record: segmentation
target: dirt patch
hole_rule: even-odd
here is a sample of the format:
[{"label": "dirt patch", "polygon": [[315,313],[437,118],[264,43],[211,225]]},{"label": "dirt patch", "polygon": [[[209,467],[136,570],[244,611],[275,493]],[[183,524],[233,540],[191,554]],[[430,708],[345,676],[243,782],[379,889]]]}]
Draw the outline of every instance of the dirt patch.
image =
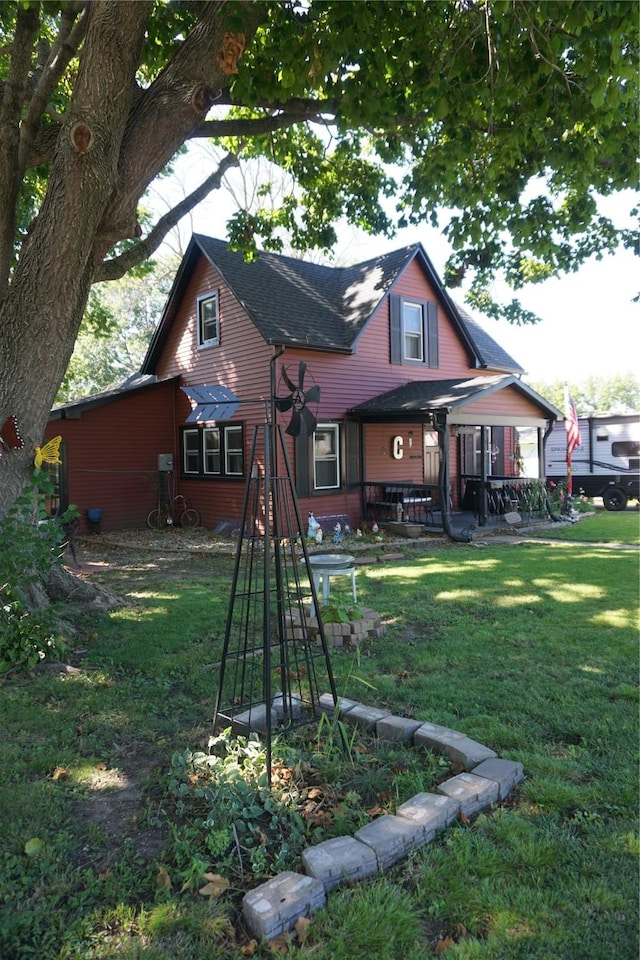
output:
[{"label": "dirt patch", "polygon": [[168,829],[153,816],[153,800],[147,793],[150,781],[159,766],[144,753],[129,758],[125,766],[117,768],[96,767],[86,781],[87,795],[73,803],[73,816],[85,829],[86,841],[78,851],[76,861],[79,867],[90,864],[99,871],[103,871],[112,863],[121,858],[127,845],[133,845],[136,856],[147,862],[160,858],[168,840]]},{"label": "dirt patch", "polygon": [[418,623],[416,624],[408,624],[401,628],[399,632],[394,637],[394,641],[399,644],[414,645],[421,643],[430,643],[437,642],[441,637],[425,623]]}]

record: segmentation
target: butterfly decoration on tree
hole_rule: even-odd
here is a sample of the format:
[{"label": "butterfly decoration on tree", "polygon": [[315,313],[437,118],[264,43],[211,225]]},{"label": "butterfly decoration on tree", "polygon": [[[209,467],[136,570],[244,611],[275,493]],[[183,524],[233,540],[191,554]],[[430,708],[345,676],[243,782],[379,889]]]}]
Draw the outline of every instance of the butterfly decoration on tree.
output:
[{"label": "butterfly decoration on tree", "polygon": [[61,460],[59,454],[62,436],[56,436],[41,447],[36,445],[35,450],[34,462],[36,469],[40,469],[43,463],[61,464]]},{"label": "butterfly decoration on tree", "polygon": [[13,450],[22,449],[24,446],[24,441],[20,433],[18,422],[16,416],[12,414],[5,421],[0,431],[0,456],[2,456],[3,449]]}]

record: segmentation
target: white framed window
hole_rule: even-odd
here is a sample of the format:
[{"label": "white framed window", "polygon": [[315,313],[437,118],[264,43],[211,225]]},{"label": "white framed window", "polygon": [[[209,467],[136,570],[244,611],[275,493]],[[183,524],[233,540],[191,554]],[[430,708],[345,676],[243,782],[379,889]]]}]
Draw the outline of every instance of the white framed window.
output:
[{"label": "white framed window", "polygon": [[419,365],[435,369],[439,367],[439,350],[438,307],[435,301],[423,301],[391,293],[389,299],[390,364]]},{"label": "white framed window", "polygon": [[220,475],[221,471],[221,455],[220,428],[203,428],[203,473],[208,474]]},{"label": "white framed window", "polygon": [[219,344],[219,297],[218,290],[214,292],[197,298],[197,344],[198,348],[204,348],[214,346]]},{"label": "white framed window", "polygon": [[225,471],[228,476],[242,476],[243,472],[243,434],[241,426],[226,426],[224,432]]},{"label": "white framed window", "polygon": [[409,301],[403,301],[402,308],[402,327],[403,359],[423,363],[425,358],[423,311],[422,304]]},{"label": "white framed window", "polygon": [[181,429],[181,461],[183,474],[208,478],[242,477],[244,473],[244,431],[242,425],[231,425],[222,427],[212,426],[185,427]]},{"label": "white framed window", "polygon": [[182,432],[182,469],[185,474],[199,474],[200,470],[200,450],[199,431],[196,429],[187,429]]},{"label": "white framed window", "polygon": [[338,489],[340,485],[341,470],[340,457],[340,433],[338,424],[318,424],[313,435],[313,485],[315,490],[323,490]]}]

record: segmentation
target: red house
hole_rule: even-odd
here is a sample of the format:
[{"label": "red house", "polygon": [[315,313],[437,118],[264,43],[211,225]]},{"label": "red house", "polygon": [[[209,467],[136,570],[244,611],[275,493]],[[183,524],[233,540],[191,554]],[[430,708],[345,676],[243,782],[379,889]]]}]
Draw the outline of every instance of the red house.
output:
[{"label": "red house", "polygon": [[[494,512],[531,507],[532,491],[540,486],[543,437],[562,413],[521,382],[522,368],[447,294],[421,244],[412,245],[347,268],[333,268],[264,252],[251,263],[219,240],[195,234],[183,260],[140,373],[116,389],[53,409],[46,436],[63,435],[60,502],[76,504],[85,518],[88,510],[100,510],[104,531],[141,526],[156,503],[159,480],[197,509],[206,528],[225,529],[240,522],[255,427],[274,417],[273,397],[279,398],[276,420],[287,428],[300,417],[302,429],[296,437],[286,434],[289,458],[303,518],[311,511],[328,531],[338,517],[355,527],[367,520],[411,520],[448,525],[453,511],[472,509],[481,524]],[[309,414],[300,412],[300,402],[313,383],[319,386],[304,409],[316,416],[315,429],[304,430]],[[303,392],[292,405],[285,400],[304,372]],[[236,396],[238,406],[214,401]]]}]

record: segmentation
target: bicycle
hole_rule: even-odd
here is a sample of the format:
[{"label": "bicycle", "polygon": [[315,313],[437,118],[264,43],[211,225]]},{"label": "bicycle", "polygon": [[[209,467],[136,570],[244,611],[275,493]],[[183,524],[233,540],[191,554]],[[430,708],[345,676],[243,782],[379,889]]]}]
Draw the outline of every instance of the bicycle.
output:
[{"label": "bicycle", "polygon": [[148,515],[146,520],[148,528],[155,529],[163,529],[176,526],[184,528],[194,528],[200,524],[200,514],[193,508],[188,508],[185,497],[181,495],[176,495],[173,500],[162,507],[154,508]]}]

